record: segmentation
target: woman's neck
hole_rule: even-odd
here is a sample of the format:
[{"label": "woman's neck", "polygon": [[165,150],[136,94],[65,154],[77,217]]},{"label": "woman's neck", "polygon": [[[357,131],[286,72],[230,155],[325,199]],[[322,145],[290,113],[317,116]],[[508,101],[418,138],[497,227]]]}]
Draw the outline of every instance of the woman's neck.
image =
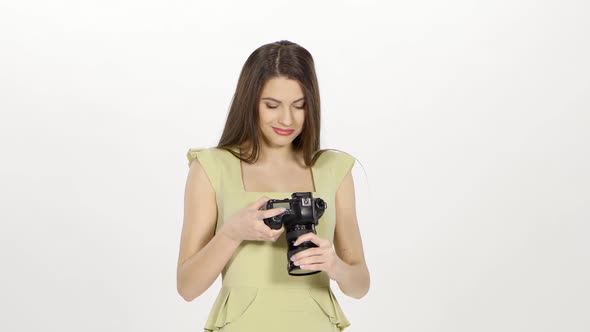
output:
[{"label": "woman's neck", "polygon": [[[269,146],[262,142],[261,143],[258,159],[255,164],[270,166],[275,166],[279,167],[295,163],[299,164],[302,163],[302,157],[301,153],[294,150],[292,144],[281,146]],[[242,155],[249,155],[251,150],[248,144],[244,144],[240,147]]]}]

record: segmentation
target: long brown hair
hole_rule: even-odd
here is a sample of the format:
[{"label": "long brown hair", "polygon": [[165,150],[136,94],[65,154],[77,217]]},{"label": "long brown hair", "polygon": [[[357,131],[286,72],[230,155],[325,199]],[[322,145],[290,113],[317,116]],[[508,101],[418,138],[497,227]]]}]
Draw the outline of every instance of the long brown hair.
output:
[{"label": "long brown hair", "polygon": [[[225,126],[217,147],[228,151],[241,160],[252,164],[258,159],[260,147],[258,107],[263,87],[268,80],[277,77],[284,77],[298,81],[304,93],[305,102],[305,119],[302,131],[292,142],[295,151],[303,151],[303,155],[306,166],[313,166],[318,157],[326,150],[320,150],[320,117],[321,113],[319,88],[313,59],[310,53],[303,47],[286,39],[261,46],[254,51],[247,59],[241,71],[229,111]],[[247,158],[232,149],[238,146],[245,142],[250,142],[251,152]]]}]

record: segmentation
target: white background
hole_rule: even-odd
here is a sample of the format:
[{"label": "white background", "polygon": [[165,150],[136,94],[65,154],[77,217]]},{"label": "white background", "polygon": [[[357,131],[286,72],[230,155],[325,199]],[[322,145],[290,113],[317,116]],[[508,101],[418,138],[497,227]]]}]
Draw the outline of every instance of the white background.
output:
[{"label": "white background", "polygon": [[284,38],[300,44],[314,55],[322,99],[322,147],[345,150],[361,160],[354,169],[359,220],[372,281],[370,293],[360,301],[335,292],[352,325],[347,331],[495,331],[590,331],[590,247],[588,243],[590,212],[590,35],[590,7],[586,1],[263,1],[2,1],[0,5],[0,168],[1,220],[0,331],[201,331],[221,280],[193,302],[186,302],[176,293],[176,267],[183,213],[183,192],[188,169],[186,153],[189,148],[214,146],[219,139],[241,67],[249,54],[258,46]]}]

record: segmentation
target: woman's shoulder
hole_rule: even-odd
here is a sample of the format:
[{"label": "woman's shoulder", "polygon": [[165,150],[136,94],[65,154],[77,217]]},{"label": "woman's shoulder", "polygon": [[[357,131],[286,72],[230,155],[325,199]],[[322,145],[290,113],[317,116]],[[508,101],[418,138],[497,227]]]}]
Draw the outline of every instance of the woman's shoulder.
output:
[{"label": "woman's shoulder", "polygon": [[223,161],[222,160],[232,153],[224,148],[212,147],[194,147],[189,149],[186,155],[187,159],[188,159],[189,165],[193,160],[198,159],[200,163],[203,160],[210,163]]},{"label": "woman's shoulder", "polygon": [[189,168],[194,160],[198,160],[198,162],[202,167],[214,188],[217,193],[219,190],[222,176],[227,164],[228,159],[227,159],[230,153],[224,149],[213,147],[193,147],[188,149],[186,155]]},{"label": "woman's shoulder", "polygon": [[352,162],[356,159],[352,154],[338,149],[330,148],[327,148],[319,150],[320,156],[316,159],[324,164],[328,163],[331,164],[348,164]]},{"label": "woman's shoulder", "polygon": [[210,148],[200,147],[196,147],[192,148],[189,148],[189,149],[186,154],[186,158],[188,159],[188,165],[190,166],[192,162],[192,161],[196,160],[200,163],[207,162],[204,160],[209,159],[210,153]]},{"label": "woman's shoulder", "polygon": [[329,183],[337,188],[345,176],[354,166],[356,158],[350,153],[337,149],[321,149],[321,155],[317,158],[316,165],[316,169],[320,171],[320,173],[328,179]]}]

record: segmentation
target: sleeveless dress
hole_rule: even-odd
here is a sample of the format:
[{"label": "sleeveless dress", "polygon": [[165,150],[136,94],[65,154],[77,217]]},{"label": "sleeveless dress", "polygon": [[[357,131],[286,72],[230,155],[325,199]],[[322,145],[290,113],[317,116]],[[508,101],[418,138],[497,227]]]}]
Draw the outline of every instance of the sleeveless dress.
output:
[{"label": "sleeveless dress", "polygon": [[[324,271],[312,275],[296,276],[289,275],[287,269],[287,242],[284,232],[275,242],[267,241],[243,241],[228,262],[222,271],[222,286],[214,303],[204,327],[204,331],[242,332],[302,332],[340,332],[350,325],[330,287],[330,279]],[[277,199],[291,198],[292,192],[245,192],[243,184],[240,160],[224,149],[213,148],[190,148],[187,154],[189,167],[193,159],[198,159],[215,190],[218,213],[216,232],[219,230],[225,219],[258,200],[262,196]],[[336,220],[335,201],[335,194],[346,173],[353,167],[355,160],[350,154],[327,149],[318,159],[311,169],[316,191],[312,192],[312,196],[322,198],[328,205],[315,230],[319,237],[333,241]],[[240,153],[236,146],[233,150]]]}]

